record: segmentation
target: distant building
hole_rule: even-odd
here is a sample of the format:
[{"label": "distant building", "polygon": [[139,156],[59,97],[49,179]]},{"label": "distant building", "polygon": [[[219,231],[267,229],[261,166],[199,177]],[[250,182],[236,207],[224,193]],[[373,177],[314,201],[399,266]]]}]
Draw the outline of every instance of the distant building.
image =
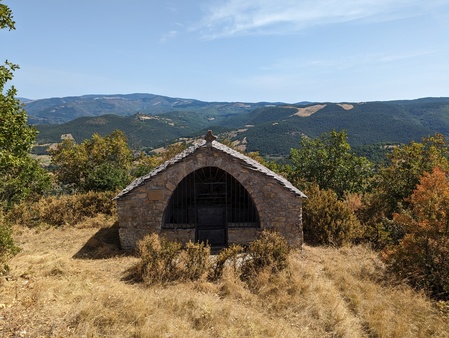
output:
[{"label": "distant building", "polygon": [[252,159],[216,141],[209,131],[204,140],[187,149],[146,175],[137,179],[116,196],[120,239],[123,249],[134,249],[141,238],[150,233],[156,233],[170,240],[178,240],[182,242],[195,241],[206,241],[214,247],[222,247],[232,244],[245,244],[257,238],[258,233],[265,229],[275,230],[285,237],[292,247],[301,247],[303,240],[302,215],[302,201],[306,196],[285,179]]},{"label": "distant building", "polygon": [[61,140],[69,139],[74,140],[74,136],[73,138],[72,134],[62,134],[61,136]]}]

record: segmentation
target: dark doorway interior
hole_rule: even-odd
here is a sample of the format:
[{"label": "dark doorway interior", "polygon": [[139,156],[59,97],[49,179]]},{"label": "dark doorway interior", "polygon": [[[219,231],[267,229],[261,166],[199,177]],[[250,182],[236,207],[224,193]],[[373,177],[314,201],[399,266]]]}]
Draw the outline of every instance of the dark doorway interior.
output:
[{"label": "dark doorway interior", "polygon": [[216,167],[203,167],[185,177],[179,184],[171,197],[165,213],[164,228],[195,228],[197,241],[207,242],[213,247],[227,246],[227,230],[231,227],[237,228],[242,227],[259,227],[259,219],[257,210],[249,193],[234,177],[223,170]]}]

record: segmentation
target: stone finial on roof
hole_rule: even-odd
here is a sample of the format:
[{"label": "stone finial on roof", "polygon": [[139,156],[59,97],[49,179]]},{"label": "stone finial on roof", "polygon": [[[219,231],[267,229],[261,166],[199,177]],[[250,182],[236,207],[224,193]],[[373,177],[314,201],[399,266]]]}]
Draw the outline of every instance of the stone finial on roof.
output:
[{"label": "stone finial on roof", "polygon": [[205,136],[204,139],[206,140],[206,144],[207,148],[211,148],[212,147],[212,143],[215,139],[216,141],[216,136],[213,135],[211,130],[209,130]]}]

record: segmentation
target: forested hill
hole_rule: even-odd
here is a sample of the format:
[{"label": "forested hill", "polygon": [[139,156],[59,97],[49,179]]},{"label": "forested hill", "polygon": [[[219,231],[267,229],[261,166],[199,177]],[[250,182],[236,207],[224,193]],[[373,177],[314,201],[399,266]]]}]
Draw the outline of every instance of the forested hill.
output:
[{"label": "forested hill", "polygon": [[315,137],[324,132],[335,130],[347,130],[349,144],[355,147],[383,143],[407,143],[413,140],[421,142],[421,138],[438,132],[449,136],[449,98],[443,99],[425,99],[410,101],[377,102],[337,104],[333,103],[325,103],[306,106],[294,106],[265,108],[257,109],[247,115],[246,125],[253,126],[240,134],[241,138],[247,137],[249,150],[266,149],[265,154],[285,154],[288,149],[298,146],[300,135]]},{"label": "forested hill", "polygon": [[[192,100],[164,98],[148,94],[135,94],[138,99],[148,105],[139,106],[135,101],[132,109],[129,99],[118,99],[129,105],[128,110],[116,111],[112,115],[110,107],[106,105],[105,100],[117,102],[115,98],[87,100],[91,106],[90,116],[73,119],[66,123],[37,125],[40,132],[37,139],[38,143],[59,142],[62,134],[72,134],[78,142],[88,138],[96,132],[104,136],[119,128],[125,132],[133,148],[154,148],[184,137],[197,137],[203,135],[208,128],[214,132],[246,144],[248,151],[259,151],[263,155],[286,156],[291,148],[298,146],[301,135],[315,137],[322,133],[332,130],[346,130],[350,144],[354,147],[384,143],[407,143],[413,140],[420,141],[422,137],[438,132],[449,136],[449,98],[427,98],[414,100],[355,103],[300,103],[294,104],[272,103],[210,103]],[[56,106],[50,107],[47,101],[45,110],[37,111],[38,100],[25,105],[31,120],[36,122],[37,116],[41,119],[56,119],[60,116]],[[77,116],[70,115],[69,108],[61,108],[65,113],[60,115],[68,119]],[[81,108],[76,108],[74,97],[70,108],[80,112]],[[155,101],[148,103],[151,96]],[[45,111],[52,112],[47,116]],[[117,107],[117,103],[111,104]]]},{"label": "forested hill", "polygon": [[65,123],[80,117],[91,116],[89,117],[111,114],[122,116],[127,116],[139,113],[150,115],[160,114],[175,111],[179,112],[192,111],[198,112],[208,116],[211,120],[216,116],[232,114],[251,111],[256,108],[265,106],[268,103],[214,102],[206,102],[192,99],[174,98],[151,94],[119,94],[115,95],[87,95],[74,97],[52,98],[36,100],[20,99],[26,106],[29,119],[32,124],[56,124]]}]

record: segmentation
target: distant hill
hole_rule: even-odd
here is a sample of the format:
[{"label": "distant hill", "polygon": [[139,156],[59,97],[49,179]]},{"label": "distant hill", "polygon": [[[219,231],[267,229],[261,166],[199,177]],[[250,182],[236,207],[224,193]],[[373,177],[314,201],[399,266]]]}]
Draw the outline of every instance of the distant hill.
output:
[{"label": "distant hill", "polygon": [[[40,132],[37,138],[39,144],[59,142],[62,134],[70,134],[79,142],[90,137],[94,133],[105,135],[118,128],[125,132],[133,149],[155,148],[181,138],[197,137],[203,135],[207,129],[212,129],[215,134],[220,134],[246,145],[247,151],[259,151],[262,155],[277,156],[287,156],[292,147],[298,147],[301,135],[314,137],[334,129],[347,131],[350,144],[356,148],[376,144],[390,144],[407,143],[413,140],[420,141],[422,137],[438,132],[449,136],[449,98],[427,98],[412,100],[354,103],[347,102],[343,103],[300,103],[292,104],[263,102],[259,103],[206,102],[193,100],[171,98],[149,94],[133,94],[129,95],[99,96],[91,95],[79,97],[41,100],[27,103],[26,107],[32,123],[41,120],[47,123],[36,125]],[[61,123],[55,124],[47,124],[56,120]]]},{"label": "distant hill", "polygon": [[[293,147],[297,147],[302,134],[312,137],[331,130],[346,130],[348,134],[348,140],[353,147],[382,143],[407,143],[412,140],[419,141],[424,137],[438,132],[449,136],[449,98],[436,100],[427,99],[408,101],[374,102],[360,103],[348,103],[344,104],[326,103],[309,106],[285,106],[257,109],[246,115],[246,125],[253,126],[238,135],[240,139],[245,138],[248,143],[248,150],[252,151],[259,150],[266,155],[286,154]],[[307,111],[313,111],[313,107],[319,109],[309,115]]]},{"label": "distant hill", "polygon": [[114,130],[119,129],[125,132],[131,147],[135,149],[159,147],[170,143],[179,138],[195,136],[196,132],[210,125],[210,121],[200,116],[196,113],[173,112],[162,115],[145,115],[140,113],[130,116],[120,116],[111,114],[94,117],[82,117],[63,124],[49,125],[37,125],[39,132],[37,139],[38,144],[56,143],[61,141],[61,135],[67,134],[71,134],[76,141],[80,142],[91,137],[95,132],[103,136],[113,132]]},{"label": "distant hill", "polygon": [[56,124],[65,123],[80,117],[93,116],[99,116],[107,114],[112,114],[122,116],[127,116],[139,113],[150,115],[160,114],[173,111],[184,112],[188,111],[199,113],[213,120],[218,116],[223,116],[247,112],[259,107],[263,107],[272,103],[210,102],[205,102],[193,99],[173,98],[164,96],[149,94],[130,94],[124,95],[118,94],[116,95],[88,95],[73,97],[53,98],[36,100],[20,99],[25,105],[29,118],[30,123],[35,124]]}]

